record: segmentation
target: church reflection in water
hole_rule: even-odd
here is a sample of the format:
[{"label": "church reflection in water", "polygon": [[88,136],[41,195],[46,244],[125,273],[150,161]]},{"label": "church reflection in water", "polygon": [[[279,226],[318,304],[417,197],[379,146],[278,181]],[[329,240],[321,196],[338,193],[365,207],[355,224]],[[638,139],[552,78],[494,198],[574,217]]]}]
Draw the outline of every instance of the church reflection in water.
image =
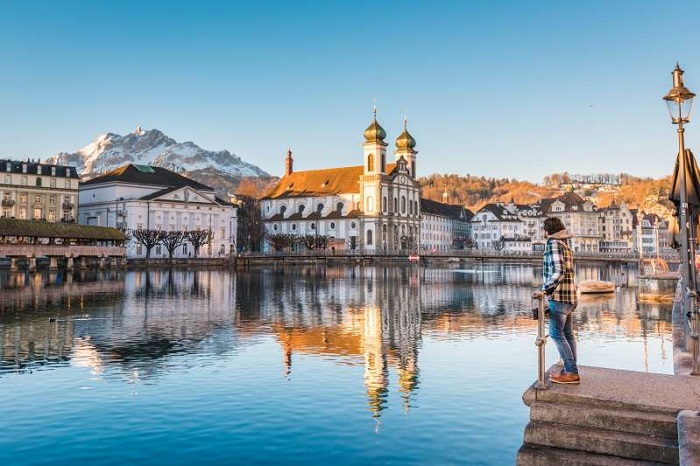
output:
[{"label": "church reflection in water", "polygon": [[[479,264],[469,268],[432,269],[415,265],[386,267],[299,267],[231,272],[219,270],[161,270],[108,273],[102,272],[69,276],[41,274],[0,274],[0,374],[29,372],[40,369],[82,366],[99,376],[107,371],[117,371],[127,383],[147,379],[153,382],[173,369],[172,358],[182,354],[235,358],[238,350],[266,341],[279,349],[279,368],[284,377],[291,378],[303,357],[319,357],[362,369],[368,409],[378,419],[393,390],[406,411],[410,410],[420,386],[419,353],[427,337],[470,339],[490,333],[535,335],[535,324],[530,315],[530,293],[540,283],[540,271],[529,265]],[[635,302],[634,287],[635,274],[626,269],[603,266],[582,268],[581,275],[608,280],[626,280],[615,295],[581,302],[577,315],[578,329],[616,337],[623,336],[670,335],[670,305],[641,305]]]}]

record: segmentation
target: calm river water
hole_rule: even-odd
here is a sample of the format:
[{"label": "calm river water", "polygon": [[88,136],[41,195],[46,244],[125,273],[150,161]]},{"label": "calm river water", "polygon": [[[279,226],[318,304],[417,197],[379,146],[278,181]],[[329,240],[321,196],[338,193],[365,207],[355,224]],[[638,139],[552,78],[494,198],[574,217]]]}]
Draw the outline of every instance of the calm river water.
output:
[{"label": "calm river water", "polygon": [[[261,269],[234,272],[214,270],[107,272],[68,276],[60,274],[18,275],[0,272],[0,394],[3,432],[0,438],[0,465],[248,464],[513,464],[529,414],[520,396],[536,378],[535,322],[531,318],[531,291],[539,284],[541,269],[527,265],[489,264],[450,268],[396,267],[365,267]],[[577,312],[581,364],[672,374],[671,305],[636,304],[634,290],[636,275],[631,265],[578,266],[579,278],[611,279],[622,286],[616,294],[583,300]],[[558,360],[553,343],[547,345],[548,365]]]}]

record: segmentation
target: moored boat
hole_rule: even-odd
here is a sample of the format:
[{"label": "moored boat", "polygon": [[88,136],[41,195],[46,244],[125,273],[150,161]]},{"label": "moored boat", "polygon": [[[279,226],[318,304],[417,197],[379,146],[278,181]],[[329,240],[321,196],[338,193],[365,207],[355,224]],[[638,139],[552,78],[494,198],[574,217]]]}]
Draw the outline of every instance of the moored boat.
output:
[{"label": "moored boat", "polygon": [[584,294],[601,293],[609,293],[615,291],[615,284],[609,281],[593,280],[587,280],[579,283],[579,289],[580,293]]}]

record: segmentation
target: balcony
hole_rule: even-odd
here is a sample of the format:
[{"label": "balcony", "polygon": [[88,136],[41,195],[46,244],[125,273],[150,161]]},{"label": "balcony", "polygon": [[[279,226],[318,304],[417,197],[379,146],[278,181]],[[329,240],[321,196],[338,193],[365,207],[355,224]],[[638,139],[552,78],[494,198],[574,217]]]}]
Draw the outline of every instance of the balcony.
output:
[{"label": "balcony", "polygon": [[2,207],[13,207],[15,204],[15,200],[9,199],[3,199],[1,202]]},{"label": "balcony", "polygon": [[64,211],[68,211],[73,210],[74,206],[74,204],[69,202],[65,202],[62,204],[62,208]]}]

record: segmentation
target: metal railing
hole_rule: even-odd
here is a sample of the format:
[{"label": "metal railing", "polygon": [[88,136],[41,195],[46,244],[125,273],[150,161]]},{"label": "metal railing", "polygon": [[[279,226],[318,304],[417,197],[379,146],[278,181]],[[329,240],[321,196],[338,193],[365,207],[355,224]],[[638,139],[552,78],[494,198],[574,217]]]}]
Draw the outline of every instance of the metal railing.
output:
[{"label": "metal railing", "polygon": [[547,336],[545,332],[545,306],[546,300],[544,295],[534,298],[534,300],[537,304],[535,316],[533,311],[533,317],[536,317],[537,321],[537,337],[535,341],[535,344],[538,350],[538,378],[534,388],[541,390],[549,389],[545,380],[545,348],[547,341]]},{"label": "metal railing", "polygon": [[700,366],[699,355],[700,351],[699,326],[699,312],[697,304],[697,292],[689,287],[686,287],[685,292],[686,298],[688,301],[688,310],[685,316],[687,323],[688,336],[690,340],[690,351],[692,355],[692,366],[691,375],[700,375]]}]

